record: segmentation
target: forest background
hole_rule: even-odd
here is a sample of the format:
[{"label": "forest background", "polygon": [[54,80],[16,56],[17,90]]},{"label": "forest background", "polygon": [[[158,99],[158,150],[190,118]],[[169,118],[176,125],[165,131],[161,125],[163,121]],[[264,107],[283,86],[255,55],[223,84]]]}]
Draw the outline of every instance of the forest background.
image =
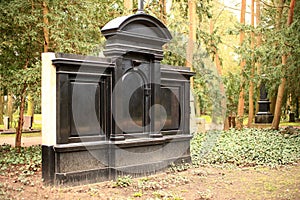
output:
[{"label": "forest background", "polygon": [[[196,74],[192,81],[192,89],[195,96],[197,116],[204,115],[209,115],[214,123],[224,124],[224,128],[228,128],[227,116],[236,116],[238,129],[253,126],[254,116],[258,110],[259,88],[262,81],[266,86],[271,103],[270,110],[274,116],[272,128],[278,129],[280,120],[284,120],[289,113],[294,113],[296,118],[299,118],[300,83],[300,22],[300,5],[294,0],[244,0],[238,1],[204,0],[200,1],[192,0],[145,0],[145,12],[158,18],[167,26],[173,35],[173,40],[165,46],[163,63],[166,64],[191,67]],[[16,120],[16,146],[21,146],[22,125],[24,121],[24,115],[32,116],[41,112],[41,52],[59,52],[97,56],[101,54],[105,44],[105,40],[99,30],[109,21],[119,16],[137,13],[137,0],[25,0],[0,0],[0,124],[3,124],[3,117],[8,116],[12,122]]]}]

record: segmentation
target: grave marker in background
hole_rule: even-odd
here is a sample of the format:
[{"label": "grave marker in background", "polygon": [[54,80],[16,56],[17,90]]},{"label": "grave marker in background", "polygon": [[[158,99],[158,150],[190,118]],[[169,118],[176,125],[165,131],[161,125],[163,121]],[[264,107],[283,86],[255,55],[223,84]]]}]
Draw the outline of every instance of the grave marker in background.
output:
[{"label": "grave marker in background", "polygon": [[6,116],[5,118],[4,116],[4,130],[9,130],[10,128],[10,118]]}]

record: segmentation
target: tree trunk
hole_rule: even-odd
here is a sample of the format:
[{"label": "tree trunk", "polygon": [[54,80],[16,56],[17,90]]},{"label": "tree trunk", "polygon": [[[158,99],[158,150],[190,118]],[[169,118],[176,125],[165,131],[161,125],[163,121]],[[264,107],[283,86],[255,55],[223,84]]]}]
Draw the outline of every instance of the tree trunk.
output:
[{"label": "tree trunk", "polygon": [[9,117],[10,123],[10,127],[12,127],[13,119],[13,100],[14,102],[13,97],[14,96],[10,93],[8,93],[7,108],[7,116]]},{"label": "tree trunk", "polygon": [[[254,84],[253,82],[255,70],[255,62],[253,61],[251,64],[251,70],[249,86],[249,104],[248,121],[248,126],[249,128],[252,127],[253,120],[254,116],[254,96],[253,98],[254,92]],[[254,14],[255,16],[254,9],[254,0],[251,0],[251,25],[254,29]],[[251,49],[254,50],[255,43],[255,39],[254,32],[251,32]],[[254,57],[254,55],[251,56]],[[253,60],[255,59],[251,59]]]},{"label": "tree trunk", "polygon": [[299,118],[299,103],[300,97],[297,97],[296,100],[296,105],[295,118]]},{"label": "tree trunk", "polygon": [[[261,20],[261,16],[260,11],[261,13],[260,6],[260,1],[262,0],[256,0],[255,4],[256,10],[256,14],[255,12],[256,18],[256,26],[257,26],[259,25]],[[261,35],[262,34],[258,33],[257,38],[257,46],[260,46],[261,45],[262,37],[261,39]],[[259,70],[258,71],[259,73]]]},{"label": "tree trunk", "polygon": [[[223,119],[223,123],[224,125],[223,129],[225,130],[229,129],[229,126],[227,122],[226,111],[226,98],[222,98],[226,96],[225,92],[225,88],[223,82],[221,81],[219,85],[221,96],[221,103],[220,110],[221,108],[221,113],[220,113]],[[214,61],[217,68],[218,75],[221,77],[222,77],[222,68],[221,63],[219,57],[218,51],[216,47],[216,44],[213,45],[214,57]],[[212,19],[210,21],[210,34],[213,34],[214,30],[214,23]],[[215,120],[213,119],[213,121],[217,121]],[[213,116],[212,116],[213,118],[215,117]]]},{"label": "tree trunk", "polygon": [[[187,47],[186,52],[186,67],[189,67],[193,72],[193,65],[192,67],[193,60],[193,56],[195,45],[194,45],[196,41],[196,34],[197,22],[196,17],[197,19],[196,12],[196,4],[195,0],[188,0],[188,7],[189,25],[189,35]],[[192,90],[194,87],[194,81],[193,77],[191,77],[190,82],[191,83],[190,86]],[[196,105],[198,105],[199,100],[198,96],[195,96]],[[196,112],[198,113],[200,109],[200,107],[196,106]]]},{"label": "tree trunk", "polygon": [[275,111],[276,101],[277,97],[276,96],[272,96],[274,97],[271,97],[270,112],[274,115]]},{"label": "tree trunk", "polygon": [[[284,91],[286,80],[287,79],[283,78],[282,77],[281,82],[278,88],[276,103],[275,107],[274,116],[272,124],[272,129],[274,129],[278,130],[280,121],[281,113],[281,109],[284,93]],[[286,63],[287,56],[283,56],[282,61],[282,65],[284,62]]]},{"label": "tree trunk", "polygon": [[[260,7],[260,0],[256,0],[256,7],[255,5],[256,9],[256,26],[258,26],[259,25],[261,20],[260,13],[261,12]],[[257,84],[259,86],[255,87],[255,89],[257,92],[256,100],[255,105],[255,111],[257,111],[259,110],[259,106],[258,102],[260,99],[260,95],[259,84]],[[258,33],[256,37],[256,47],[258,48],[261,44],[262,42],[262,38],[260,33]],[[258,75],[262,74],[261,73],[261,65],[258,61],[256,64],[257,70],[256,70]]]},{"label": "tree trunk", "polygon": [[49,30],[48,25],[49,27],[49,21],[47,16],[49,12],[49,11],[46,1],[44,1],[42,2],[43,12],[43,19],[44,25],[43,29],[44,37],[44,52],[48,52],[49,48]]},{"label": "tree trunk", "polygon": [[[276,103],[274,115],[274,118],[272,124],[272,129],[274,129],[278,130],[280,121],[281,113],[281,108],[284,94],[285,90],[286,79],[283,75],[283,78],[281,78],[281,82],[278,88]],[[287,26],[289,26],[292,24],[293,20],[294,10],[296,1],[295,0],[291,0],[290,5],[290,7],[287,22]],[[286,71],[285,67],[287,63],[287,55],[283,55],[282,58],[283,73],[284,75]]]},{"label": "tree trunk", "polygon": [[[241,60],[240,66],[241,68],[241,81],[239,97],[238,104],[237,118],[237,122],[236,127],[240,130],[243,126],[244,106],[244,80],[243,73],[245,64],[245,60]],[[242,0],[241,9],[240,22],[241,24],[245,24],[245,18],[246,4],[246,0]],[[240,32],[240,43],[241,47],[244,41],[245,33],[242,29]]]},{"label": "tree trunk", "polygon": [[[276,0],[277,11],[276,16],[276,29],[279,31],[281,28],[281,22],[283,10],[284,2],[286,0]],[[277,96],[275,95],[276,96],[272,96],[271,99],[270,112],[274,115],[275,115],[275,111]]]},{"label": "tree trunk", "polygon": [[[256,25],[257,27],[260,23],[261,19],[261,17],[260,0],[256,0]],[[257,92],[255,108],[256,112],[257,111],[259,110],[259,106],[258,102],[260,98],[260,94],[259,85],[258,83],[256,88],[255,88]],[[256,46],[259,47],[261,45],[262,41],[261,33],[258,33],[257,35],[256,42]],[[256,63],[257,69],[257,74],[260,75],[261,73],[261,66],[260,62],[258,62]]]},{"label": "tree trunk", "polygon": [[25,95],[27,86],[25,83],[23,86],[23,88],[21,92],[21,98],[19,114],[18,126],[17,127],[16,132],[15,147],[21,147],[22,128],[24,123],[24,117],[25,103],[26,93]]},{"label": "tree trunk", "polygon": [[[193,62],[193,55],[195,46],[196,38],[196,30],[197,26],[196,15],[196,4],[195,0],[189,0],[188,2],[188,6],[189,24],[189,35],[187,47],[186,54],[186,66],[190,68],[193,70],[192,64]],[[191,81],[191,86],[193,89],[194,84],[192,80]]]},{"label": "tree trunk", "polygon": [[[24,114],[25,106],[26,94],[27,84],[25,83],[23,83],[23,87],[20,94],[20,103],[19,116],[18,123],[16,131],[15,146],[16,147],[21,147],[21,141],[22,131],[24,120]],[[26,63],[23,68],[23,69],[27,69],[29,61],[27,58]]]},{"label": "tree trunk", "polygon": [[3,93],[1,89],[0,90],[0,124],[3,124],[3,114],[4,108],[3,110],[4,106],[4,102]]}]

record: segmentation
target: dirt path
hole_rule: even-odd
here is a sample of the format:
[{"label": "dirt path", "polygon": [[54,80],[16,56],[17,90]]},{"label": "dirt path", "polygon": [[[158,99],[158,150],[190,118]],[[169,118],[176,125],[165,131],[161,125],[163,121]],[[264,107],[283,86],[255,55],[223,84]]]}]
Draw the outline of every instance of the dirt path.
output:
[{"label": "dirt path", "polygon": [[243,168],[227,169],[208,167],[193,168],[183,172],[169,173],[162,173],[157,175],[140,178],[130,179],[131,183],[127,187],[125,183],[129,183],[128,179],[122,178],[120,182],[124,187],[120,187],[114,182],[105,182],[76,187],[44,186],[41,180],[41,172],[37,172],[34,176],[25,177],[20,179],[16,176],[5,175],[0,177],[0,198],[7,199],[46,199],[50,200],[59,199],[65,200],[74,199],[95,199],[106,200],[111,199],[115,200],[142,199],[157,200],[155,199],[182,200],[220,200],[247,199],[258,200],[262,199],[287,200],[296,200],[300,199],[300,165],[296,164],[293,166],[289,166],[278,169],[272,169],[260,167],[256,168]]},{"label": "dirt path", "polygon": [[[22,146],[27,146],[38,145],[42,143],[42,137],[40,136],[36,137],[22,137]],[[15,145],[15,137],[9,136],[5,137],[0,137],[0,145],[7,144],[9,144],[13,146]]]}]

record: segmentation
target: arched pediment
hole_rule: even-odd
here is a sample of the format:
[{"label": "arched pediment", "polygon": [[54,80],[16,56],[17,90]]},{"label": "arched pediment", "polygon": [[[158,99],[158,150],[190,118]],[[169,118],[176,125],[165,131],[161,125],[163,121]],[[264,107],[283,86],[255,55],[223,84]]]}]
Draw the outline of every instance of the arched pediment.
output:
[{"label": "arched pediment", "polygon": [[154,17],[150,15],[142,13],[138,14],[136,14],[128,16],[123,16],[112,20],[105,25],[101,30],[102,34],[107,38],[121,32],[125,32],[130,33],[134,35],[139,35],[144,37],[157,38],[168,40],[172,39],[172,37],[168,29],[167,28],[161,21]]},{"label": "arched pediment", "polygon": [[119,17],[108,22],[101,30],[106,39],[106,47],[104,53],[105,56],[114,56],[123,55],[129,52],[148,54],[153,55],[159,59],[163,59],[163,53],[162,46],[166,43],[170,41],[172,37],[169,31],[165,25],[161,21],[154,17],[150,15],[142,13],[134,14],[134,15]]}]

